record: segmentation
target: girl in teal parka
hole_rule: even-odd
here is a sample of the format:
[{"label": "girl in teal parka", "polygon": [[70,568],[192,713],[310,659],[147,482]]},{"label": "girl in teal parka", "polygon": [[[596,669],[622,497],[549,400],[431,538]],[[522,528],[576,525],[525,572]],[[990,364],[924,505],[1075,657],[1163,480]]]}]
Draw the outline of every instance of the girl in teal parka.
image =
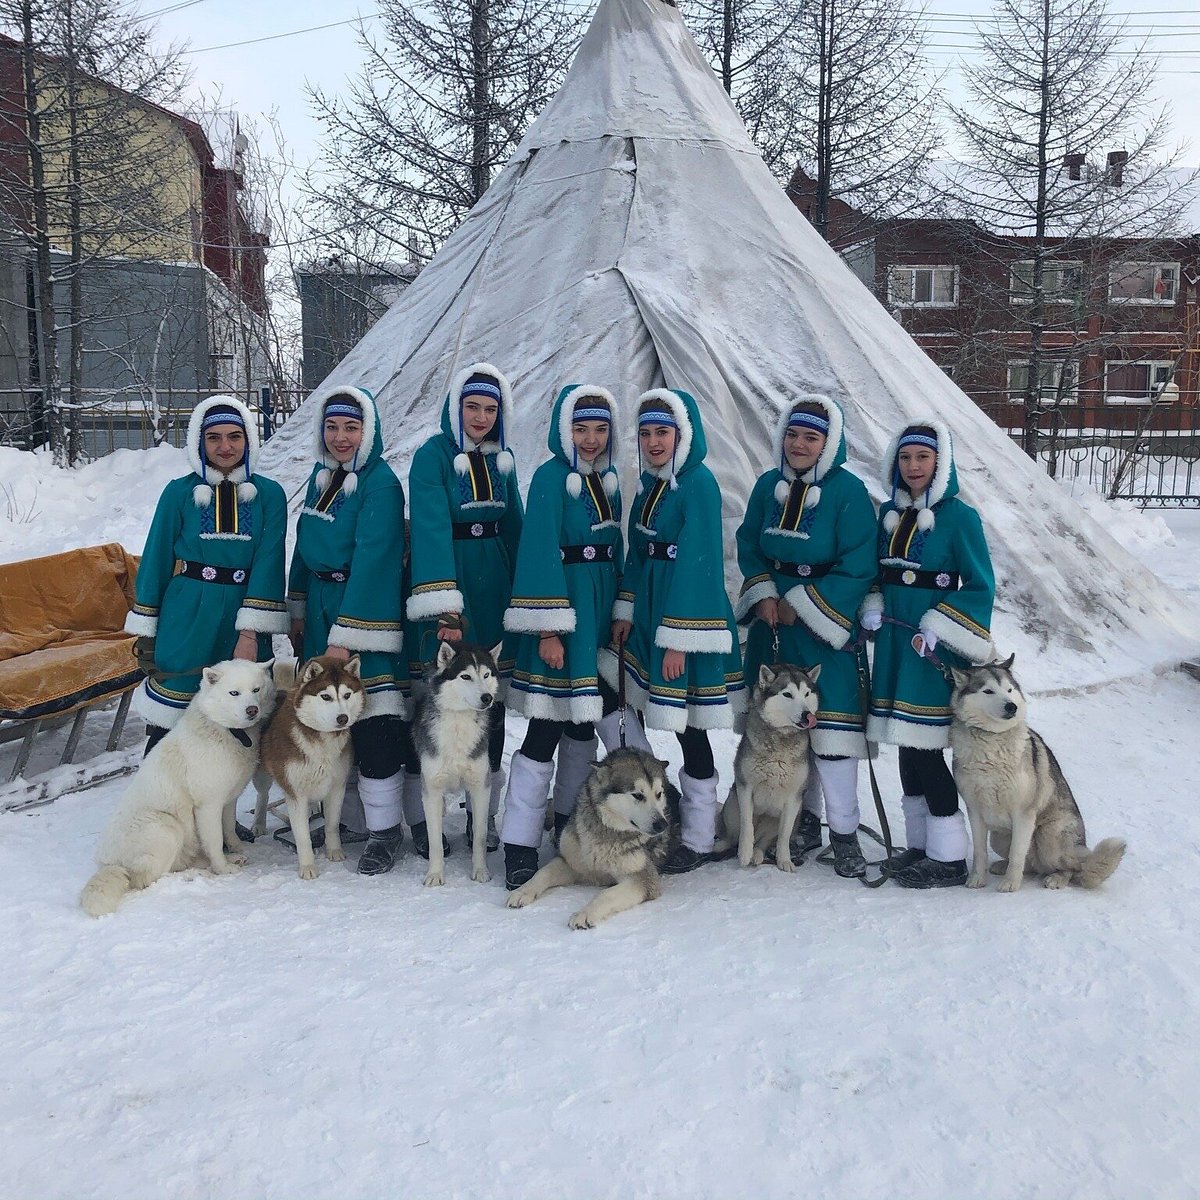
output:
[{"label": "girl in teal parka", "polygon": [[892,496],[879,513],[876,584],[863,605],[862,627],[875,632],[868,739],[898,745],[908,850],[894,861],[893,878],[903,886],[926,888],[962,884],[966,879],[966,830],[953,777],[943,758],[951,723],[950,686],[935,658],[952,667],[989,661],[995,656],[989,630],[994,597],[994,574],[978,512],[959,498],[951,437],[945,425],[930,421],[908,425],[893,441],[884,459],[884,482]]},{"label": "girl in teal parka", "polygon": [[[616,401],[607,390],[591,385],[571,385],[562,389],[554,405],[547,439],[552,457],[538,468],[531,482],[510,607],[505,615],[505,628],[517,634],[516,664],[508,696],[508,706],[530,718],[525,741],[511,759],[503,829],[508,889],[518,888],[536,873],[556,748],[558,761],[554,790],[555,827],[562,831],[596,756],[597,731],[609,749],[619,741],[616,694],[598,675],[598,653],[608,642],[623,553],[620,524],[622,513],[612,436],[617,417]],[[627,721],[627,743],[649,749],[636,718]]]},{"label": "girl in teal parka", "polygon": [[[402,806],[405,761],[414,766],[406,720],[407,673],[403,657],[401,567],[404,555],[404,492],[396,475],[383,459],[381,426],[374,398],[366,389],[340,385],[317,398],[316,458],[301,511],[288,584],[288,606],[293,620],[292,637],[302,660],[322,654],[347,659],[356,652],[367,699],[362,718],[350,729],[359,773],[358,787],[370,836],[358,863],[359,874],[376,875],[392,869],[403,837]],[[327,845],[337,849],[338,830],[326,829]]]},{"label": "girl in teal parka", "polygon": [[[685,760],[680,774],[682,842],[662,869],[671,873],[691,870],[710,859],[720,802],[708,730],[731,727],[744,702],[740,652],[733,615],[725,589],[720,488],[703,461],[707,448],[697,402],[688,392],[656,388],[639,398],[637,419],[641,470],[640,487],[629,514],[625,569],[613,612],[613,641],[626,643],[626,677],[634,706],[643,712],[647,727],[675,731]],[[601,665],[611,685],[617,685],[616,655],[606,650]]]},{"label": "girl in teal parka", "polygon": [[[858,678],[857,655],[844,649],[856,632],[856,615],[875,577],[876,516],[864,484],[843,467],[847,455],[841,406],[825,395],[805,395],[780,417],[773,443],[777,466],[758,478],[737,536],[738,559],[745,581],[735,610],[739,621],[753,618],[746,647],[746,679],[757,680],[761,666],[775,661],[774,639],[778,637],[778,661],[806,668],[819,666],[820,710],[810,739],[824,796],[836,871],[845,877],[862,875],[866,867],[857,838],[859,819],[857,788],[858,760],[868,756]],[[806,806],[801,817],[801,840],[807,848],[820,844],[820,815]]]},{"label": "girl in teal parka", "polygon": [[[457,373],[443,406],[440,430],[415,452],[410,471],[411,591],[407,602],[409,666],[414,677],[429,670],[441,640],[465,640],[491,648],[505,642],[503,620],[509,602],[523,516],[513,457],[505,445],[506,431],[512,428],[512,400],[509,382],[497,368],[478,362]],[[503,785],[504,707],[497,703],[489,741],[489,757],[492,771],[488,847],[492,851],[500,844],[493,824]],[[429,849],[420,795],[406,796],[405,815],[412,829],[415,850],[424,856]],[[511,675],[513,660],[510,640],[501,647],[498,666],[503,681]]]},{"label": "girl in teal parka", "polygon": [[174,725],[199,688],[201,668],[232,657],[263,661],[271,656],[271,634],[287,632],[287,615],[283,597],[286,515],[286,495],[277,483],[256,473],[259,443],[255,421],[247,407],[234,397],[218,395],[198,403],[189,420],[185,446],[191,473],[168,483],[159,500],[136,577],[136,601],[126,621],[125,630],[148,640],[145,657],[153,658],[155,671],[136,691],[134,706],[147,723],[148,751]]}]

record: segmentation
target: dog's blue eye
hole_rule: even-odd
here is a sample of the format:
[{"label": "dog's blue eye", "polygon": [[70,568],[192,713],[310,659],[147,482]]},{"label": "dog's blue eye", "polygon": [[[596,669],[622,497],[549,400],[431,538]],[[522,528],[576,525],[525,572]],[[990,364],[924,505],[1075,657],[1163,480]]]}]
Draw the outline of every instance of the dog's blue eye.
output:
[{"label": "dog's blue eye", "polygon": [[231,690],[229,694],[236,697],[240,695],[240,691],[235,690]]},{"label": "dog's blue eye", "polygon": [[461,679],[470,681],[470,677],[469,673],[462,673],[460,676]]},{"label": "dog's blue eye", "polygon": [[321,698],[326,701],[333,701],[333,696],[329,694],[321,694]]},{"label": "dog's blue eye", "polygon": [[984,694],[995,694],[994,688],[983,688]]}]

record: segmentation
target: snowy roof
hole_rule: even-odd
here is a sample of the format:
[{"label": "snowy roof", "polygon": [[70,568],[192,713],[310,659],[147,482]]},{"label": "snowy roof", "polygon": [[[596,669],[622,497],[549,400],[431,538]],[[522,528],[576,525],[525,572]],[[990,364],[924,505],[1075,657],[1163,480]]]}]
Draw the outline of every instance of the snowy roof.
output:
[{"label": "snowy roof", "polygon": [[[824,391],[846,406],[852,468],[875,487],[879,460],[896,428],[923,415],[944,421],[954,431],[963,496],[982,510],[999,578],[999,646],[1038,653],[1038,669],[1048,669],[1047,647],[1125,654],[1153,663],[1200,638],[1200,616],[1132,559],[1004,435],[917,346],[792,205],[757,153],[732,105],[674,9],[656,0],[602,0],[566,79],[492,186],[426,268],[326,381],[365,385],[378,396],[387,456],[403,473],[414,449],[437,428],[439,405],[456,370],[472,361],[492,361],[511,375],[517,409],[512,440],[524,481],[541,459],[553,396],[566,381],[596,381],[627,401],[652,385],[682,386],[700,398],[709,444],[708,462],[723,487],[728,547],[754,480],[771,461],[770,436],[780,410],[798,391]],[[264,448],[263,468],[284,481],[297,508],[309,463],[310,418],[303,407]],[[740,583],[730,554],[729,588]]]}]

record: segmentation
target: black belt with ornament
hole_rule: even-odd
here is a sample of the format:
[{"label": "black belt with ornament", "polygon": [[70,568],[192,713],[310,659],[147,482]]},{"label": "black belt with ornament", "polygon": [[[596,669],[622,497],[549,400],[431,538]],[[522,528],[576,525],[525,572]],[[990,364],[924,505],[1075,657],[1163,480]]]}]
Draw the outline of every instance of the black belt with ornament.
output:
[{"label": "black belt with ornament", "polygon": [[674,560],[677,556],[678,550],[678,544],[659,541],[649,541],[646,552],[649,558]]},{"label": "black belt with ornament", "polygon": [[177,560],[175,574],[204,582],[232,585],[244,585],[248,577],[248,570],[241,568],[220,567],[189,560]]},{"label": "black belt with ornament", "polygon": [[815,579],[824,577],[835,568],[836,563],[792,563],[779,560],[772,560],[773,569],[778,573],[801,579]]},{"label": "black belt with ornament", "polygon": [[499,537],[500,525],[499,521],[488,521],[484,522],[452,522],[453,540],[473,540]]},{"label": "black belt with ornament", "polygon": [[562,562],[566,565],[592,563],[601,564],[614,562],[615,547],[610,543],[606,544],[577,544],[560,547]]},{"label": "black belt with ornament", "polygon": [[935,590],[957,590],[960,585],[960,577],[957,573],[926,571],[890,566],[881,568],[881,583]]},{"label": "black belt with ornament", "polygon": [[351,575],[349,567],[340,569],[328,571],[314,571],[313,573],[318,580],[325,582],[345,583]]}]

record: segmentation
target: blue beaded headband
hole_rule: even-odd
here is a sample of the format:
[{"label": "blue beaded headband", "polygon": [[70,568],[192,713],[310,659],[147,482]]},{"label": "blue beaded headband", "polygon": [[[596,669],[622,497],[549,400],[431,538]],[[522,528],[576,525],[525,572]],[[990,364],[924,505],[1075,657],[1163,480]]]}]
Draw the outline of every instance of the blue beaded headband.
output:
[{"label": "blue beaded headband", "polygon": [[639,416],[639,427],[649,425],[660,425],[678,428],[678,424],[673,413],[663,410],[647,410]]},{"label": "blue beaded headband", "polygon": [[802,427],[812,429],[823,434],[828,434],[829,426],[828,418],[816,414],[805,412],[795,412],[790,415],[788,422],[788,428]]},{"label": "blue beaded headband", "polygon": [[241,414],[229,407],[220,407],[206,413],[201,424],[201,433],[214,426],[222,424],[232,424],[245,431],[245,421]]},{"label": "blue beaded headband", "polygon": [[479,381],[463,385],[461,399],[474,395],[486,395],[500,402],[502,398],[501,389],[496,383]]},{"label": "blue beaded headband", "polygon": [[363,412],[360,406],[351,401],[339,401],[335,400],[326,405],[324,411],[324,417],[345,417],[361,421],[363,420]]},{"label": "blue beaded headband", "polygon": [[937,438],[923,433],[913,432],[904,435],[900,440],[897,446],[897,452],[906,446],[915,445],[923,446],[937,452],[938,446]]},{"label": "blue beaded headband", "polygon": [[611,422],[611,411],[606,407],[592,407],[582,408],[576,407],[573,411],[572,418],[573,422],[592,420]]}]

